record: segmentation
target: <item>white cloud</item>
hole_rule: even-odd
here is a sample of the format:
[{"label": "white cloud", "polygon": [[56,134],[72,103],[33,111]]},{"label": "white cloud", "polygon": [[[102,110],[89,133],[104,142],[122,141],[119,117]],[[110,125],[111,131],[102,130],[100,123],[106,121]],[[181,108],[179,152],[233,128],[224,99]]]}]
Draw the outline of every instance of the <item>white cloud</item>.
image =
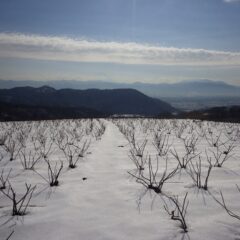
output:
[{"label": "white cloud", "polygon": [[84,39],[75,39],[64,37],[33,35],[29,35],[14,33],[0,33],[0,57],[7,57],[31,59],[63,61],[84,62],[103,62],[127,64],[139,64],[162,65],[199,65],[203,66],[212,65],[240,65],[240,53],[236,52],[218,51],[202,49],[181,48],[169,47],[164,47],[145,44],[141,44],[132,42],[125,43],[115,42],[106,42],[92,41]]},{"label": "white cloud", "polygon": [[231,3],[240,2],[240,0],[223,0],[223,2],[227,3]]}]

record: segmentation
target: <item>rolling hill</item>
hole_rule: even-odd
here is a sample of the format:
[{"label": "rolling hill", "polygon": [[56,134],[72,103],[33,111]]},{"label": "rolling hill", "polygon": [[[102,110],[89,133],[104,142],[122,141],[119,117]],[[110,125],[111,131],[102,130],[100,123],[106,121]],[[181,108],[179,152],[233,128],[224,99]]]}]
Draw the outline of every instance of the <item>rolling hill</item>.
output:
[{"label": "rolling hill", "polygon": [[[51,87],[45,86],[39,88],[27,87],[19,87],[11,89],[0,89],[0,101],[2,104],[6,104],[17,107],[18,106],[36,108],[48,108],[74,109],[75,112],[78,109],[87,109],[91,112],[103,113],[101,115],[125,114],[149,116],[153,116],[172,113],[176,110],[169,104],[161,100],[149,97],[134,89],[123,89],[105,90],[93,89],[83,90],[65,89],[57,90]],[[64,118],[64,113],[62,117]]]}]

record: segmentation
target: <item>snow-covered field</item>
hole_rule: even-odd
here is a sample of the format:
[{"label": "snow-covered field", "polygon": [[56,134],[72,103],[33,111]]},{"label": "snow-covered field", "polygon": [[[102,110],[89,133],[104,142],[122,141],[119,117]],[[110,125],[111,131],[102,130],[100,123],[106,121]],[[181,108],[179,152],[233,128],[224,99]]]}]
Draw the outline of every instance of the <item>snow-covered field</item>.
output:
[{"label": "snow-covered field", "polygon": [[[53,240],[79,239],[88,240],[107,240],[120,239],[124,240],[195,239],[214,239],[219,240],[240,239],[240,182],[240,125],[236,124],[180,120],[129,119],[95,120],[76,120],[0,123],[0,239],[25,240],[31,239],[38,240],[46,239]],[[26,195],[25,201],[18,201]]]}]

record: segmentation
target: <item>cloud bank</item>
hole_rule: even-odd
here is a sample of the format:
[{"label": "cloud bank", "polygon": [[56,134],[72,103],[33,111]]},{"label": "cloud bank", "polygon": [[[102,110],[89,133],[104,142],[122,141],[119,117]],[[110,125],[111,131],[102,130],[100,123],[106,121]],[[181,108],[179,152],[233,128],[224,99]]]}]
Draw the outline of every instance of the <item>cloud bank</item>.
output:
[{"label": "cloud bank", "polygon": [[194,65],[199,66],[220,65],[225,65],[229,66],[234,65],[240,65],[240,52],[236,52],[218,51],[202,49],[181,48],[169,47],[163,47],[154,45],[142,44],[131,42],[104,42],[82,39],[76,39],[64,37],[53,36],[31,35],[16,33],[0,33],[0,57],[22,58],[27,59],[48,60],[61,61],[109,63],[132,64],[161,65],[182,65],[189,66]]},{"label": "cloud bank", "polygon": [[223,2],[227,3],[231,3],[240,2],[240,0],[223,0]]}]

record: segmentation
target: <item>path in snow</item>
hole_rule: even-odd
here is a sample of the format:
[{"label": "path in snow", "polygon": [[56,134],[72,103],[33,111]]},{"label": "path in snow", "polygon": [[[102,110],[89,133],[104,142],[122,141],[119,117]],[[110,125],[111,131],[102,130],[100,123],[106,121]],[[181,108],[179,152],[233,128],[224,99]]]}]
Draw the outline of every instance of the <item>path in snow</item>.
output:
[{"label": "path in snow", "polygon": [[[84,162],[78,162],[78,168],[72,170],[68,170],[60,180],[62,184],[56,188],[50,199],[45,202],[45,207],[41,208],[31,209],[32,213],[24,218],[24,225],[18,224],[15,228],[15,233],[13,239],[23,240],[32,239],[39,240],[46,239],[71,240],[78,239],[89,240],[132,239],[145,240],[146,236],[150,239],[159,239],[159,234],[163,235],[165,231],[169,230],[168,227],[160,228],[161,221],[170,223],[167,218],[163,219],[160,215],[158,211],[152,212],[148,203],[144,212],[139,213],[136,201],[140,193],[141,186],[130,180],[126,170],[133,167],[128,157],[129,148],[126,140],[115,125],[107,121],[107,127],[102,139],[94,144],[91,149],[92,154],[88,155]],[[87,177],[86,181],[81,180],[83,177]],[[118,147],[124,144],[124,148]],[[39,200],[39,206],[43,202]]]}]

